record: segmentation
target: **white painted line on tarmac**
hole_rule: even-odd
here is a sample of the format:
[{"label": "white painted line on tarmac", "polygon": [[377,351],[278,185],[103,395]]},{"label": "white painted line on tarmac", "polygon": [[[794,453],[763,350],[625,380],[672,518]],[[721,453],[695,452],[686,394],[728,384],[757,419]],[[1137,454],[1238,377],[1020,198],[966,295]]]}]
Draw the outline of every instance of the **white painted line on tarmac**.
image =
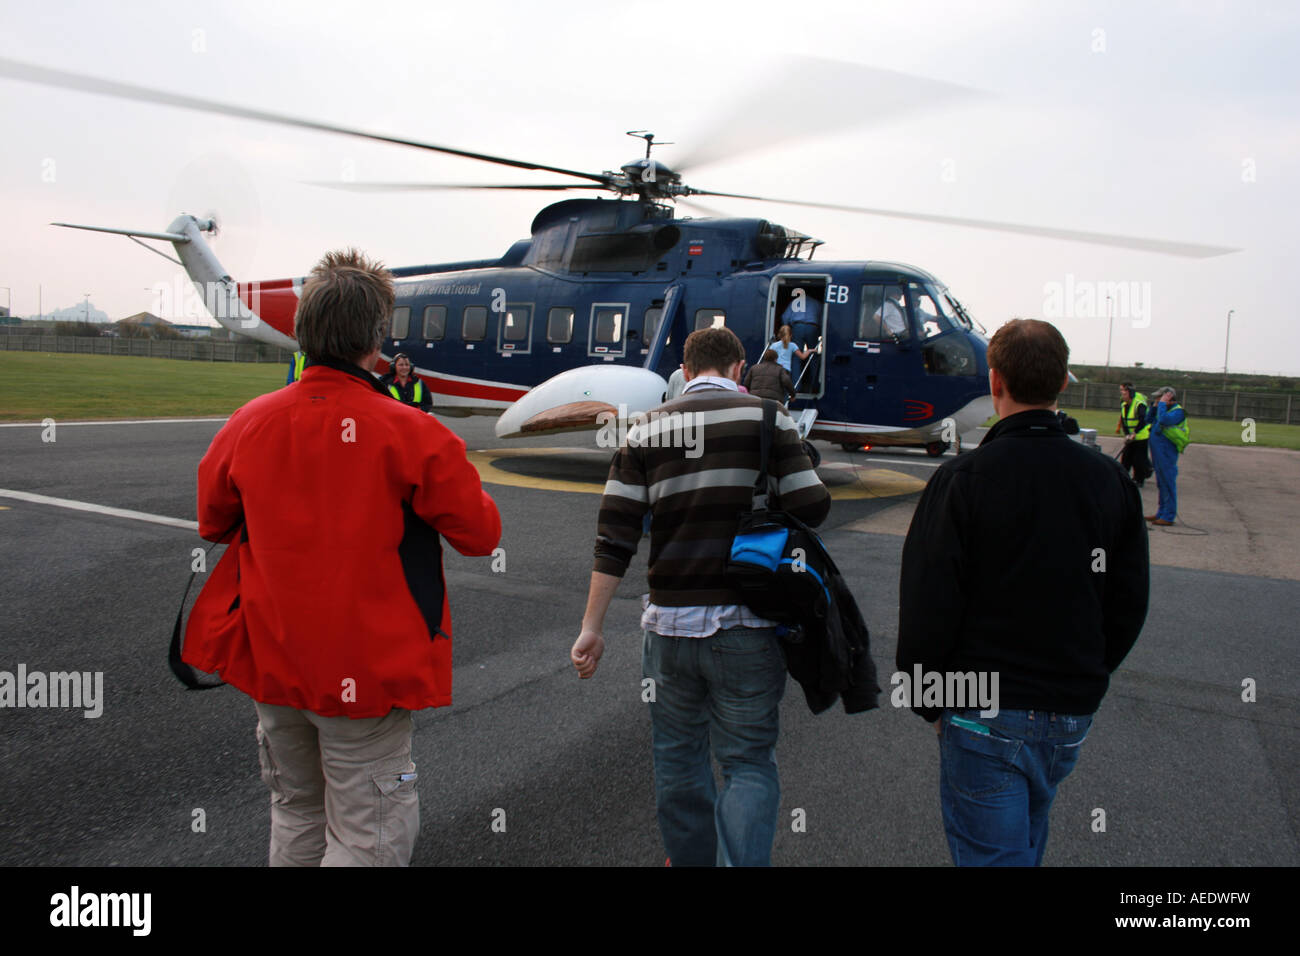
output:
[{"label": "white painted line on tarmac", "polygon": [[80,511],[147,522],[185,529],[197,532],[198,528],[197,522],[125,509],[13,490],[0,489],[0,497]]},{"label": "white painted line on tarmac", "polygon": [[871,466],[877,463],[890,463],[935,468],[939,467],[944,463],[907,458],[889,458],[873,456],[861,459],[854,459],[849,462],[824,462],[818,468],[857,469]]},{"label": "white painted line on tarmac", "polygon": [[[181,418],[159,419],[68,421],[55,420],[57,427],[80,426],[86,425],[93,426],[116,425],[158,424],[209,422],[226,422],[229,417],[210,417],[208,418]],[[45,427],[45,422],[20,422],[16,423],[0,423],[0,428],[17,427]]]}]

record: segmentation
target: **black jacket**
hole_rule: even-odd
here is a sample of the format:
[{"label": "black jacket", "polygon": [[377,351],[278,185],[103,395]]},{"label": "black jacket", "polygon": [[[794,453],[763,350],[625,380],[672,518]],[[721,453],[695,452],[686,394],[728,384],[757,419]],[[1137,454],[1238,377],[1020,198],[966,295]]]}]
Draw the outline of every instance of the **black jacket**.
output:
[{"label": "black jacket", "polygon": [[[946,462],[931,478],[916,508],[903,550],[897,666],[910,676],[917,664],[923,672],[999,672],[999,709],[1031,709],[1081,715],[1094,713],[1108,687],[1109,675],[1130,651],[1142,627],[1148,606],[1148,535],[1137,488],[1113,459],[1066,437],[1054,412],[1034,409],[997,422],[976,450]],[[930,707],[913,708],[928,720],[937,719],[940,710]]]}]

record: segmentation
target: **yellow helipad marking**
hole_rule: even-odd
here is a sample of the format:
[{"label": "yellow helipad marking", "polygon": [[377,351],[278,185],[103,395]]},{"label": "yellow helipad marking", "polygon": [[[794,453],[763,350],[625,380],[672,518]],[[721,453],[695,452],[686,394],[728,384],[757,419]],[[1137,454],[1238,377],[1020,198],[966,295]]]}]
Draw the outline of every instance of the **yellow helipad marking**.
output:
[{"label": "yellow helipad marking", "polygon": [[[467,457],[479,472],[481,480],[486,483],[541,490],[593,494],[602,494],[605,483],[552,478],[513,472],[499,467],[496,462],[515,458],[566,455],[595,457],[605,464],[612,455],[612,450],[564,447],[551,448],[513,448],[477,450],[468,452]],[[922,490],[926,482],[903,472],[880,468],[863,468],[841,469],[823,469],[823,477],[832,480],[837,477],[850,479],[828,485],[833,500],[846,500],[892,497],[910,494]]]},{"label": "yellow helipad marking", "polygon": [[602,455],[607,463],[613,452],[608,450],[594,451],[590,449],[562,448],[515,448],[468,451],[467,458],[477,469],[483,482],[487,483],[544,490],[598,494],[603,493],[604,483],[548,478],[511,472],[495,466],[497,460],[521,457],[562,455]]}]

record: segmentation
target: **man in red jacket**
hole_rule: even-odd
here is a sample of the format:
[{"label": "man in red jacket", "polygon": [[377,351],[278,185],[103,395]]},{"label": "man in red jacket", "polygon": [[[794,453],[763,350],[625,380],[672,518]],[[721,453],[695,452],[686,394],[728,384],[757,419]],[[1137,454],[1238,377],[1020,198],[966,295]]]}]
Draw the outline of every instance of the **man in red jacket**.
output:
[{"label": "man in red jacket", "polygon": [[262,775],[272,794],[271,865],[407,865],[420,824],[411,743],[413,710],[451,704],[451,623],[441,565],[441,536],[464,555],[487,555],[500,541],[500,519],[459,439],[433,417],[393,401],[372,376],[394,302],[393,277],[383,268],[350,251],[326,254],[304,285],[295,319],[295,336],[309,361],[299,382],[256,399],[235,412],[214,439],[198,470],[198,529],[205,539],[235,538],[197,601],[186,632],[183,660],[248,693],[256,702]]}]

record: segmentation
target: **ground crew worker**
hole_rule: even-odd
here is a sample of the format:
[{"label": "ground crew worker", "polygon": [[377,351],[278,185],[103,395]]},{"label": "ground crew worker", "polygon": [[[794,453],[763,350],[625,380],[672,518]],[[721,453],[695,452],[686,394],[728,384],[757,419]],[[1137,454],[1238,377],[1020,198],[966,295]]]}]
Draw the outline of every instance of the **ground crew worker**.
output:
[{"label": "ground crew worker", "polygon": [[1149,443],[1158,487],[1158,506],[1156,514],[1145,519],[1153,525],[1168,526],[1173,524],[1177,513],[1177,501],[1176,484],[1179,456],[1189,442],[1189,432],[1184,409],[1179,405],[1173,387],[1164,387],[1152,395],[1157,404],[1148,408],[1145,421],[1148,426],[1152,426]]},{"label": "ground crew worker", "polygon": [[1152,470],[1148,453],[1148,441],[1151,428],[1146,424],[1147,398],[1135,390],[1131,382],[1120,385],[1121,408],[1115,434],[1125,434],[1125,443],[1121,452],[1120,461],[1126,471],[1131,471],[1133,480],[1141,488],[1146,478],[1150,476]]},{"label": "ground crew worker", "polygon": [[296,351],[292,354],[286,382],[286,385],[292,384],[301,378],[306,362],[306,356],[304,352],[300,351]]},{"label": "ground crew worker", "polygon": [[392,370],[381,377],[380,383],[395,399],[425,412],[430,412],[432,398],[429,390],[414,373],[411,361],[406,353],[399,353],[393,358]]}]

